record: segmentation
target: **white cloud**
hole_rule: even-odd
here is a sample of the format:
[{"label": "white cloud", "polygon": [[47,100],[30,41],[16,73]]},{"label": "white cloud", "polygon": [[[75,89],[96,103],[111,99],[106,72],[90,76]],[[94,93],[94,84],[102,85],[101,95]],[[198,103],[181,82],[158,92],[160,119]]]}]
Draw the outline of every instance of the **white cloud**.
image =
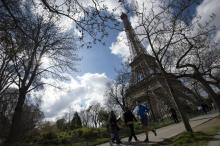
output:
[{"label": "white cloud", "polygon": [[130,55],[128,41],[127,43],[127,38],[125,32],[120,32],[118,36],[117,37],[117,41],[112,43],[111,47],[110,48],[112,54],[120,56],[123,60],[123,61],[127,61]]},{"label": "white cloud", "polygon": [[[215,14],[216,17],[215,18],[213,22],[213,24],[217,26],[219,29],[220,27],[220,4],[219,0],[204,0],[197,8],[197,16],[201,16],[202,23],[208,22],[212,19],[209,17],[213,14]],[[220,41],[220,31],[218,31],[215,37],[216,40],[219,41]]]},{"label": "white cloud", "polygon": [[216,16],[216,17],[214,21],[214,25],[215,23],[219,28],[220,24],[220,4],[219,0],[204,0],[197,8],[197,15],[202,17],[203,22],[207,21],[207,23],[210,19],[210,17],[212,14],[213,12]]},{"label": "white cloud", "polygon": [[83,109],[87,108],[92,104],[96,102],[100,103],[101,105],[104,104],[105,100],[105,95],[104,97],[106,87],[110,80],[104,73],[100,74],[96,73],[95,74],[89,73],[83,74],[85,75],[75,77],[69,76],[70,81],[59,81],[49,78],[51,79],[44,79],[44,83],[45,82],[52,84],[52,85],[60,87],[60,89],[47,85],[43,91],[33,93],[32,95],[35,96],[41,96],[42,98],[42,110],[44,111],[46,119],[50,120],[54,120],[55,118],[60,116],[71,108],[76,111],[79,111]]},{"label": "white cloud", "polygon": [[[118,34],[116,42],[113,42],[110,48],[110,49],[113,55],[114,54],[119,56],[124,60],[122,61],[126,61],[130,59],[130,52],[128,43],[126,35],[124,31]],[[137,11],[143,11],[143,6],[145,9],[144,13],[147,15],[150,13],[150,9],[153,7],[154,8],[154,12],[159,12],[159,7],[157,6],[161,4],[160,1],[162,0],[155,0],[152,4],[152,1],[150,0],[140,0],[136,1],[132,0],[127,0],[129,5],[133,5]],[[137,27],[139,23],[139,21],[142,21],[135,15],[131,17],[130,18],[130,22],[133,28]],[[142,44],[147,48],[148,53],[150,53],[150,48],[145,38],[144,40],[141,39],[144,39],[139,36],[140,41],[141,40],[142,40]],[[144,30],[143,29],[142,27],[138,27],[139,28],[135,30],[136,33],[140,33]]]},{"label": "white cloud", "polygon": [[62,16],[60,20],[57,25],[59,25],[57,26],[61,28],[61,31],[66,32],[64,31],[69,31],[72,27],[74,24],[72,19],[71,21],[71,19],[64,16]]},{"label": "white cloud", "polygon": [[107,0],[106,2],[105,0],[103,4],[107,6],[108,8],[108,10],[111,14],[113,11],[115,15],[120,15],[123,10],[124,12],[124,9],[121,4],[120,2],[119,4],[119,0]]}]

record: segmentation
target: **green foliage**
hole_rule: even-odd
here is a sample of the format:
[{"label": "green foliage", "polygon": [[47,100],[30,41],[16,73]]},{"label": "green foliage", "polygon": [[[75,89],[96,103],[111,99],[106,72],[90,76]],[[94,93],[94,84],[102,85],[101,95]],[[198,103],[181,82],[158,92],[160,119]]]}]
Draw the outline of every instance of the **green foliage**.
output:
[{"label": "green foliage", "polygon": [[81,118],[79,116],[77,112],[76,113],[75,111],[74,116],[70,124],[71,124],[71,128],[72,130],[75,129],[83,127],[82,126]]},{"label": "green foliage", "polygon": [[76,137],[82,137],[86,139],[93,139],[99,137],[109,137],[109,135],[106,130],[105,128],[79,128],[81,129],[77,129],[73,131],[73,132]]},{"label": "green foliage", "polygon": [[[30,144],[30,146],[32,146],[32,144],[36,144],[36,146],[44,145],[45,146],[59,145],[60,146],[85,146],[89,145],[91,146],[103,143],[108,141],[110,137],[110,135],[106,128],[88,128],[84,127],[71,130],[66,129],[62,130],[55,128],[60,124],[61,127],[66,124],[63,119],[61,119],[56,122],[56,126],[49,123],[44,123],[46,124],[42,125],[41,130],[37,131],[35,135],[30,136],[24,143],[26,144]],[[120,121],[120,136],[123,137],[127,137],[129,133],[129,128],[125,125],[123,121]],[[136,122],[135,124],[134,122],[135,132],[138,133],[142,133],[143,129],[141,124]],[[169,123],[169,121],[165,121],[160,124],[155,124],[151,126],[159,127],[163,124],[165,124]]]},{"label": "green foliage", "polygon": [[57,137],[56,133],[54,132],[47,132],[49,133],[44,133],[42,136],[43,139],[47,139],[51,140],[52,139],[56,139]]},{"label": "green foliage", "polygon": [[51,131],[43,134],[42,133],[42,138],[40,139],[40,143],[45,144],[59,144],[59,140],[57,134],[54,132]]},{"label": "green foliage", "polygon": [[185,132],[187,133],[184,133],[172,140],[175,141],[171,144],[169,145],[172,146],[189,146],[187,145],[195,146],[199,146],[206,141],[208,141],[212,140],[212,136],[206,134],[201,132],[197,132],[193,133]]},{"label": "green foliage", "polygon": [[96,145],[105,142],[109,140],[109,134],[105,128],[80,128],[76,129],[67,131],[51,130],[46,132],[45,130],[43,133],[30,137],[28,137],[30,138],[23,143],[26,143],[22,145],[25,145],[31,143],[30,145],[35,144],[38,146],[37,144],[42,145],[49,146],[54,145],[58,145],[63,146],[61,145],[78,146],[76,145],[83,146],[83,145],[87,146],[87,143],[89,143],[89,145]]},{"label": "green foliage", "polygon": [[65,119],[63,117],[62,119],[58,119],[56,122],[56,125],[58,129],[63,130],[64,130],[66,125],[65,124]]}]

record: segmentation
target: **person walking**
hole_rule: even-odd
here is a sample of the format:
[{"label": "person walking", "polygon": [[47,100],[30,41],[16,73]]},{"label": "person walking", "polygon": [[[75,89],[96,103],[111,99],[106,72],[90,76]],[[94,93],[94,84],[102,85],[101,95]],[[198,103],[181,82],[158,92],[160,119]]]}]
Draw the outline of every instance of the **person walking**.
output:
[{"label": "person walking", "polygon": [[116,140],[116,144],[120,144],[122,143],[119,137],[119,130],[120,130],[117,123],[118,121],[116,118],[116,116],[114,112],[115,111],[111,111],[108,119],[109,128],[111,135],[110,133],[111,137],[111,143],[114,143]]},{"label": "person walking", "polygon": [[178,123],[179,122],[177,114],[175,109],[173,108],[170,109],[171,116],[175,123]]},{"label": "person walking", "polygon": [[204,101],[201,105],[203,113],[206,114],[208,114],[208,106]]},{"label": "person walking", "polygon": [[130,133],[130,135],[128,139],[129,144],[132,140],[133,137],[137,143],[138,140],[139,141],[137,137],[136,136],[134,129],[134,122],[137,121],[137,120],[131,111],[132,110],[130,110],[127,108],[126,107],[125,111],[124,115],[123,113],[125,125],[129,127]]},{"label": "person walking", "polygon": [[137,113],[139,116],[143,127],[146,135],[146,137],[144,141],[145,142],[149,142],[148,134],[150,130],[151,131],[152,131],[156,137],[157,134],[155,129],[153,129],[149,128],[148,117],[147,113],[149,112],[149,108],[148,107],[143,105],[139,102],[138,105],[138,109]]}]

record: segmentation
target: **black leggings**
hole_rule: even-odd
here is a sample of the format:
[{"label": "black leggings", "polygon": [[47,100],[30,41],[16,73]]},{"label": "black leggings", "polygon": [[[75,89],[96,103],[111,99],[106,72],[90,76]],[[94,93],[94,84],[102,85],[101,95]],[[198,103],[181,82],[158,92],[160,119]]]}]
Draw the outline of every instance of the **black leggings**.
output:
[{"label": "black leggings", "polygon": [[134,129],[134,125],[132,124],[128,124],[129,130],[130,128],[130,132],[129,141],[133,140],[132,139],[133,136],[136,141],[138,140],[135,134]]},{"label": "black leggings", "polygon": [[111,140],[112,142],[116,141],[116,143],[120,143],[119,133],[116,129],[115,131],[112,131],[111,136]]},{"label": "black leggings", "polygon": [[177,115],[172,115],[172,117],[175,123],[178,123],[179,121]]}]

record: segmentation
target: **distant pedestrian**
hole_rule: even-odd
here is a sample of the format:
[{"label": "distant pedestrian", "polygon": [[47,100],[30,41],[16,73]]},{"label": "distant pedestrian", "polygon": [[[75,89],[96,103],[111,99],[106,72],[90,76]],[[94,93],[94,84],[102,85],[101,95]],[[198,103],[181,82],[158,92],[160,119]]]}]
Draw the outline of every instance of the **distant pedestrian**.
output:
[{"label": "distant pedestrian", "polygon": [[178,123],[179,122],[177,114],[175,109],[173,108],[170,109],[171,116],[175,123]]},{"label": "distant pedestrian", "polygon": [[139,116],[143,127],[146,135],[146,137],[144,141],[145,142],[149,142],[148,133],[150,131],[152,131],[155,135],[156,136],[157,134],[155,129],[153,129],[149,128],[148,117],[147,113],[149,112],[149,108],[148,107],[143,105],[139,102],[138,105],[138,111],[137,113]]},{"label": "distant pedestrian", "polygon": [[201,105],[203,113],[206,114],[208,114],[208,109],[209,111],[208,106],[206,103],[202,103]]},{"label": "distant pedestrian", "polygon": [[135,134],[134,127],[134,122],[137,121],[137,120],[131,111],[131,109],[130,111],[127,107],[125,110],[126,110],[124,114],[123,113],[125,125],[129,127],[130,133],[130,135],[128,140],[129,144],[131,142],[133,137],[134,137],[135,141],[139,141],[136,136]]},{"label": "distant pedestrian", "polygon": [[212,101],[211,105],[213,110],[216,110],[216,107],[214,103]]},{"label": "distant pedestrian", "polygon": [[120,131],[118,124],[117,125],[118,119],[117,121],[116,116],[114,112],[112,111],[111,110],[108,121],[110,133],[111,133],[111,141],[112,143],[116,142],[116,144],[118,144],[123,143],[120,141],[119,134],[119,129]]},{"label": "distant pedestrian", "polygon": [[202,114],[202,106],[200,105],[198,105],[197,108],[198,113],[201,114]]}]

